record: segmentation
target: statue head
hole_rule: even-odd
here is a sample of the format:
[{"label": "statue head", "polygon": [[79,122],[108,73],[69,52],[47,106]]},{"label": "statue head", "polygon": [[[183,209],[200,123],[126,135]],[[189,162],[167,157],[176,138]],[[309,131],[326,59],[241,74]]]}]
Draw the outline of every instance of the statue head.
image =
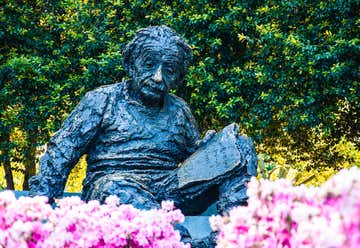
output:
[{"label": "statue head", "polygon": [[134,38],[125,48],[123,55],[123,64],[126,72],[131,79],[131,89],[143,104],[159,106],[162,105],[165,95],[172,89],[181,84],[186,73],[189,62],[191,58],[191,49],[184,39],[177,34],[173,30],[166,26],[151,26],[144,29],[140,29],[136,34]]}]

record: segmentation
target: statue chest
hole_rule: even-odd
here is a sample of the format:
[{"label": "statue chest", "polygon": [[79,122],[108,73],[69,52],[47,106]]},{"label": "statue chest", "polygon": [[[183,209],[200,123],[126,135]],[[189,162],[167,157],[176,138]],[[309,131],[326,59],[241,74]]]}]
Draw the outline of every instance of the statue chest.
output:
[{"label": "statue chest", "polygon": [[131,150],[144,153],[148,152],[151,154],[161,153],[176,157],[183,153],[186,148],[185,119],[181,111],[169,108],[162,111],[153,112],[141,106],[133,105],[125,102],[121,102],[105,111],[101,131],[98,137],[97,143],[101,143],[101,146],[116,147],[118,151]]}]

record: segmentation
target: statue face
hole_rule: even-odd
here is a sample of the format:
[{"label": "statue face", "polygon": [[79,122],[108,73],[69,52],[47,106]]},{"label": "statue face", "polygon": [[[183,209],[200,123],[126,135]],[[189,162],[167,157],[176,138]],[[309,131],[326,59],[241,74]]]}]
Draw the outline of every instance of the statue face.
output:
[{"label": "statue face", "polygon": [[177,47],[161,47],[155,43],[143,47],[139,57],[135,59],[132,76],[133,81],[132,88],[144,105],[159,106],[163,105],[164,98],[170,89],[174,88],[179,82],[183,63],[182,58],[179,54]]}]

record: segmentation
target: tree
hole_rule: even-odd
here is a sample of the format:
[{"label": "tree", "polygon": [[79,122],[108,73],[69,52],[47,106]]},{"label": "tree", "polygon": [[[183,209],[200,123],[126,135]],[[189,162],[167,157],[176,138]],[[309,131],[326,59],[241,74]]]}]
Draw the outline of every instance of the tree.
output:
[{"label": "tree", "polygon": [[[261,152],[262,143],[275,151],[279,145],[293,150],[296,154],[309,153],[312,160],[311,167],[326,166],[336,167],[339,156],[335,153],[328,155],[328,148],[344,138],[360,146],[359,115],[360,77],[359,0],[315,1],[304,0],[286,1],[234,1],[191,0],[177,1],[127,1],[65,0],[51,1],[7,0],[0,10],[0,62],[1,106],[0,111],[1,160],[6,169],[12,161],[20,160],[25,164],[26,178],[34,174],[36,148],[44,144],[83,95],[87,91],[101,85],[119,82],[125,75],[121,64],[123,47],[133,36],[137,29],[150,25],[167,24],[187,39],[193,50],[193,62],[185,81],[186,87],[178,88],[177,93],[189,102],[201,130],[218,129],[233,121],[240,123],[243,131],[255,139]],[[23,130],[25,142],[20,145],[8,138],[16,128]],[[329,145],[317,150],[312,149],[314,136],[320,137]],[[7,178],[11,188],[11,173],[7,170]]]}]

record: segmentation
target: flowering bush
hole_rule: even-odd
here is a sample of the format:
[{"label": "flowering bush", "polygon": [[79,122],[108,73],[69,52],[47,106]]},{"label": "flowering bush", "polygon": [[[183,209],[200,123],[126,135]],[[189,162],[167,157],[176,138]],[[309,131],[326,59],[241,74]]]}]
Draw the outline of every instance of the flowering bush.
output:
[{"label": "flowering bush", "polygon": [[288,181],[283,179],[275,181],[252,179],[248,186],[249,203],[247,207],[238,207],[231,210],[228,216],[214,216],[210,218],[212,228],[219,231],[217,242],[217,248],[248,247],[353,247],[360,247],[360,170],[355,167],[348,170],[342,170],[321,186],[309,188],[302,186],[295,187]]},{"label": "flowering bush", "polygon": [[180,241],[180,233],[174,229],[172,224],[183,221],[184,217],[180,210],[173,210],[173,202],[163,201],[161,209],[157,209],[145,211],[139,210],[130,205],[120,205],[117,197],[108,197],[104,205],[100,205],[98,201],[92,201],[85,203],[77,197],[70,197],[57,200],[57,207],[53,209],[47,202],[47,197],[21,197],[17,200],[11,191],[0,192],[0,247],[32,248],[39,247],[53,248],[58,247],[138,247],[167,247],[172,248],[190,247]]}]

